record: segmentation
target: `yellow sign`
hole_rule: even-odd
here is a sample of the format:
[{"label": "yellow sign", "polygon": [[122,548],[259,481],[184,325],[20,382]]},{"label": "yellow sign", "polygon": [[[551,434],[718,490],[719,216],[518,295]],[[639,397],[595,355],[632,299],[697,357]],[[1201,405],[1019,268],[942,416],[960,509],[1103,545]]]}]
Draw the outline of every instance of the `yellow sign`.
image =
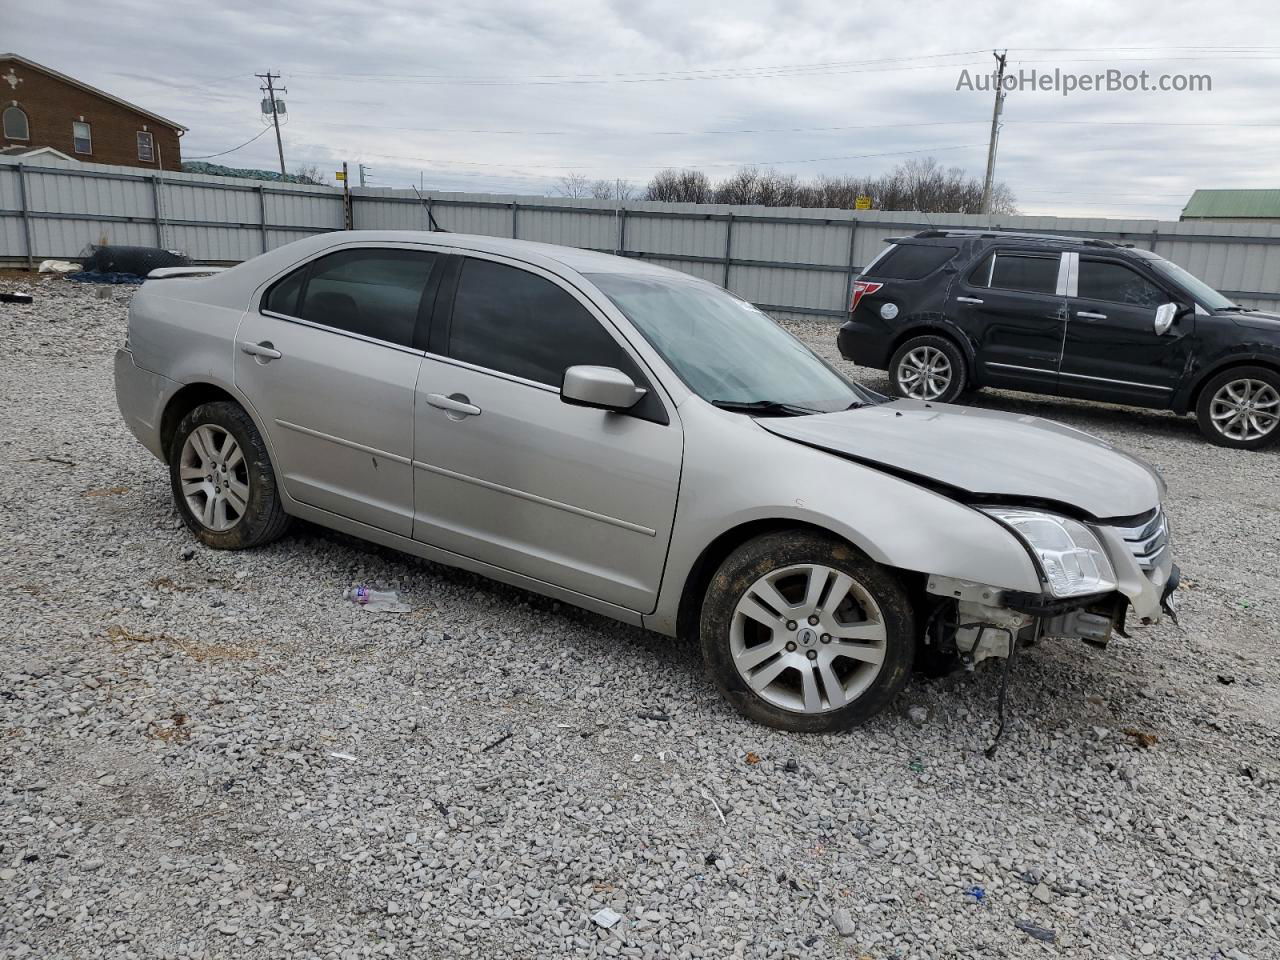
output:
[{"label": "yellow sign", "polygon": [[866,210],[871,209],[871,197],[864,195],[860,195],[855,198],[855,204],[854,209],[859,210]]},{"label": "yellow sign", "polygon": [[335,178],[340,181],[345,181],[346,177],[345,172],[339,171],[335,173]]}]

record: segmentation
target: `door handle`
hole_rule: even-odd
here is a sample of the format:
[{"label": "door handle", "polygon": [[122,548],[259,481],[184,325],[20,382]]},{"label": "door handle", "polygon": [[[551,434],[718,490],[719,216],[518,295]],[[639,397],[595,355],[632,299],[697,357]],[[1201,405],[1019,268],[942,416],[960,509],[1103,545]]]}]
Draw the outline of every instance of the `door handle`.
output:
[{"label": "door handle", "polygon": [[457,414],[461,416],[476,416],[481,414],[481,408],[469,402],[468,398],[462,394],[456,394],[449,396],[438,394],[427,394],[426,399],[431,406],[444,410],[450,414]]},{"label": "door handle", "polygon": [[267,341],[259,343],[243,343],[241,346],[242,351],[246,354],[261,358],[264,362],[282,358],[282,353],[274,348],[271,342]]},{"label": "door handle", "polygon": [[958,303],[963,303],[977,305],[982,305],[985,303],[982,299],[963,296],[958,296],[956,299]]},{"label": "door handle", "polygon": [[1107,319],[1107,315],[1095,312],[1079,311],[1076,314],[1077,318],[1088,320],[1103,320]]}]

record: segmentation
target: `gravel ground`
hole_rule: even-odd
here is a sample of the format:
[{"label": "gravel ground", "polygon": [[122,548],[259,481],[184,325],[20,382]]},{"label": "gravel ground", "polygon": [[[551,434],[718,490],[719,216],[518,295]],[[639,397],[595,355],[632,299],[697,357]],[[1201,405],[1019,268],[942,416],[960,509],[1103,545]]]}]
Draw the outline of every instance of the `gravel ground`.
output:
[{"label": "gravel ground", "polygon": [[[791,736],[748,724],[718,701],[693,649],[556,603],[304,525],[260,552],[218,553],[195,544],[172,509],[165,471],[128,435],[115,410],[109,358],[122,337],[129,291],[23,280],[38,296],[34,306],[0,306],[0,538],[0,789],[0,955],[62,957],[904,957],[1274,958],[1280,954],[1280,749],[1277,453],[1229,453],[1202,443],[1189,419],[1004,393],[981,394],[980,405],[1061,419],[1127,446],[1163,469],[1184,583],[1182,627],[1138,628],[1103,652],[1078,644],[1045,644],[1020,656],[1009,694],[1011,725],[994,760],[982,755],[993,734],[998,669],[911,684],[896,708],[845,736]],[[407,615],[371,615],[340,599],[353,582],[398,587],[415,608]],[[834,357],[832,326],[795,324],[800,334]],[[622,916],[610,931],[590,919],[605,906]],[[1055,932],[1048,943],[1016,925]]]}]

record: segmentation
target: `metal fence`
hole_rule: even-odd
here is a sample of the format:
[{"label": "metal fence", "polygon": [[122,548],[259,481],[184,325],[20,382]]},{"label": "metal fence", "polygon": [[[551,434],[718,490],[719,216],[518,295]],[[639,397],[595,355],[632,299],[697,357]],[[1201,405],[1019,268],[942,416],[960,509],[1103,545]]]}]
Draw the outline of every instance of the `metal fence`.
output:
[{"label": "metal fence", "polygon": [[[352,220],[356,229],[430,230],[431,218],[444,230],[565,244],[641,258],[714,281],[779,316],[838,319],[844,315],[854,275],[881,249],[886,238],[921,229],[945,226],[1030,231],[1106,239],[1150,249],[1179,264],[1243,304],[1268,309],[1280,308],[1280,224],[1193,222],[1043,217],[1000,217],[647,202],[625,202],[451,193],[418,196],[412,191],[357,189],[352,191]],[[235,263],[306,235],[344,228],[342,191],[334,188],[42,161],[38,166],[0,157],[0,264],[31,266],[46,258],[75,258],[88,243],[146,244],[182,250],[199,262]]]}]

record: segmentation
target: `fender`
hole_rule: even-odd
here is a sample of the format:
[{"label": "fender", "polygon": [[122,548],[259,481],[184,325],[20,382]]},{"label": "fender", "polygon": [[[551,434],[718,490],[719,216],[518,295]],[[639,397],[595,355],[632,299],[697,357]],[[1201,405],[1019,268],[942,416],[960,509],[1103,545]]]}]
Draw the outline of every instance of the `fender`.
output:
[{"label": "fender", "polygon": [[1171,399],[1170,407],[1175,413],[1184,414],[1192,411],[1199,391],[1208,380],[1228,367],[1250,364],[1256,364],[1272,368],[1280,373],[1280,346],[1261,340],[1250,340],[1233,344],[1202,363],[1186,377]]}]

